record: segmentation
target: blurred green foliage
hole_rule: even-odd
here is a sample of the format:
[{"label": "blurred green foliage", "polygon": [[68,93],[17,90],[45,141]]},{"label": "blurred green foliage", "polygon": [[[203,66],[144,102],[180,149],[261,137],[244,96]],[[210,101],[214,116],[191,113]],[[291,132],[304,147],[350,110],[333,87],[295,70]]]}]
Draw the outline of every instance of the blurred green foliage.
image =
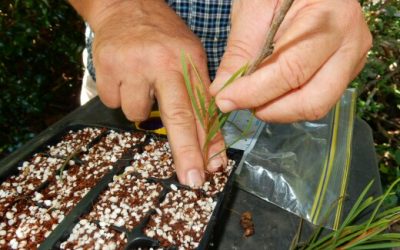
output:
[{"label": "blurred green foliage", "polygon": [[[84,26],[80,18],[66,1],[25,0],[21,1],[0,1],[0,158],[15,149],[56,120],[78,106],[78,95],[82,71],[81,54],[84,44],[83,32]],[[369,123],[373,130],[376,147],[379,158],[379,165],[384,185],[387,185],[400,176],[400,138],[400,101],[400,0],[365,0],[361,2],[374,39],[374,44],[368,55],[368,60],[364,69],[352,84],[359,89],[358,114]]]},{"label": "blurred green foliage", "polygon": [[81,19],[66,1],[53,1],[35,0],[14,1],[6,0],[0,2],[0,87],[1,91],[0,100],[0,157],[14,150],[44,128],[73,109],[78,105],[77,91],[79,87],[82,71],[81,54],[84,44],[84,26]]},{"label": "blurred green foliage", "polygon": [[[359,91],[358,106],[358,114],[367,121],[373,130],[375,144],[378,156],[381,177],[384,187],[386,187],[395,180],[400,177],[400,103],[400,1],[396,0],[376,1],[378,0],[367,0],[361,2],[369,26],[374,39],[373,46],[368,54],[368,59],[366,65],[361,73],[353,82],[353,86],[357,87]],[[400,188],[397,193],[400,194]]]}]

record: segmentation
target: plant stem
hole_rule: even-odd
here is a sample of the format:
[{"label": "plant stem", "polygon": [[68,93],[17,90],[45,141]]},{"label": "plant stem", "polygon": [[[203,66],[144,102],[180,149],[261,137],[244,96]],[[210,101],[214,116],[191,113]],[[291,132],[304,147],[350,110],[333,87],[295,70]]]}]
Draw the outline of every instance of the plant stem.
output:
[{"label": "plant stem", "polygon": [[294,0],[283,0],[282,4],[278,12],[274,17],[268,33],[267,34],[265,42],[262,50],[260,54],[256,59],[250,66],[247,71],[245,75],[248,75],[254,72],[262,62],[263,61],[269,56],[273,53],[274,47],[274,39],[277,32],[284,19]]}]

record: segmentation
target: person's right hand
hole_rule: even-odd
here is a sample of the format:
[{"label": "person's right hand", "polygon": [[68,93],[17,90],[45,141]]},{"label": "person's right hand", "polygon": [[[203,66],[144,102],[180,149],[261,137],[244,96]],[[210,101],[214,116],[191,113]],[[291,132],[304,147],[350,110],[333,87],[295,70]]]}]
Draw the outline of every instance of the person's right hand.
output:
[{"label": "person's right hand", "polygon": [[[107,1],[91,1],[87,2],[86,11],[81,11],[73,4],[88,22],[94,32],[93,57],[96,74],[96,83],[100,98],[106,106],[113,108],[121,107],[127,118],[133,121],[139,121],[147,119],[153,103],[153,95],[157,98],[162,120],[167,130],[178,177],[181,183],[193,186],[200,186],[204,181],[204,166],[201,149],[205,139],[204,132],[195,118],[185,86],[182,74],[182,67],[180,63],[180,54],[182,50],[191,56],[208,88],[209,82],[205,53],[200,41],[168,5],[162,0],[155,0],[115,1],[111,4]],[[214,158],[208,165],[208,170],[213,171],[226,164],[226,155]],[[221,135],[212,144],[209,151],[209,155],[213,155],[225,147]]]}]

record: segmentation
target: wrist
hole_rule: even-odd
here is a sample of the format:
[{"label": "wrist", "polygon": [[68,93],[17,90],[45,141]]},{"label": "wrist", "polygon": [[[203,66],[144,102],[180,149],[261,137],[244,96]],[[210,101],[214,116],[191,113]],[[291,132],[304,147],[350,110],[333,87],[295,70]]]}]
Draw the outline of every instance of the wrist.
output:
[{"label": "wrist", "polygon": [[141,10],[145,8],[149,7],[154,3],[162,1],[162,0],[101,0],[68,0],[71,4],[83,18],[87,22],[94,32],[100,28],[110,17],[123,15],[125,13],[128,15],[135,15],[140,14]]}]

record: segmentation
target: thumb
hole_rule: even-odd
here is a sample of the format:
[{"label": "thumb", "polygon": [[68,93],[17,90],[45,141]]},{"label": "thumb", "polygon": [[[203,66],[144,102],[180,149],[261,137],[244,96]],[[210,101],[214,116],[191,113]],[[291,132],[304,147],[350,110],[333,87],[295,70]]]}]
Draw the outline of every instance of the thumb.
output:
[{"label": "thumb", "polygon": [[273,1],[265,1],[255,0],[253,1],[234,1],[232,9],[231,30],[229,35],[226,49],[216,74],[215,79],[210,87],[210,94],[215,96],[223,86],[226,81],[242,66],[253,61],[261,51],[267,32],[272,20],[274,7]]}]

